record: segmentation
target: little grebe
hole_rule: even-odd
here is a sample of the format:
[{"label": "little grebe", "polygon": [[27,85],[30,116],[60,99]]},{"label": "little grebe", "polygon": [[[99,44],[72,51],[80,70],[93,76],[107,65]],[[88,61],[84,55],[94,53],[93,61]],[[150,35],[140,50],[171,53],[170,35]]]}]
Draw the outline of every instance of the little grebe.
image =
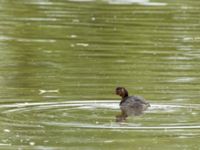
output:
[{"label": "little grebe", "polygon": [[147,110],[148,107],[150,107],[150,104],[147,102],[146,102],[144,98],[137,96],[130,96],[128,95],[128,91],[123,87],[117,87],[116,90],[116,94],[120,96],[122,99],[120,103],[121,114],[117,116],[116,117],[116,121],[119,122],[125,121],[128,116],[133,115],[137,116],[143,114],[144,111]]}]

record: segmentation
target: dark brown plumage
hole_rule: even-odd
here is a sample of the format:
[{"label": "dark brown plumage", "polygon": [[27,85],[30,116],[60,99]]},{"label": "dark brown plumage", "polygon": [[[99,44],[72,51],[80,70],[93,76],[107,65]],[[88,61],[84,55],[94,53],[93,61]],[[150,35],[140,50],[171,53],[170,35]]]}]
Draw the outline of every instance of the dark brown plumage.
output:
[{"label": "dark brown plumage", "polygon": [[116,121],[119,122],[124,121],[128,116],[132,115],[137,116],[143,114],[144,111],[147,110],[148,107],[150,107],[150,105],[144,98],[137,96],[129,96],[128,91],[123,87],[117,87],[116,90],[116,94],[120,96],[122,98],[120,102],[120,104],[121,114],[117,116],[116,117]]}]

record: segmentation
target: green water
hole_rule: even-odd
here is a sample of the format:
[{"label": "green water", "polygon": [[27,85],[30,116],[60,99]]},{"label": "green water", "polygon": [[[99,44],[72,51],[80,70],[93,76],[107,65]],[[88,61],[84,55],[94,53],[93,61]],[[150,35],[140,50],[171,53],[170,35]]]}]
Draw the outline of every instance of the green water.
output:
[{"label": "green water", "polygon": [[[200,96],[200,18],[200,1],[196,0],[119,0],[91,0],[87,1],[73,0],[0,0],[0,135],[0,149],[26,150],[30,149],[45,150],[61,150],[65,149],[74,150],[175,150],[200,150],[200,106],[199,102]],[[127,88],[130,94],[141,95],[151,103],[151,108],[141,117],[131,117],[124,123],[115,123],[115,115],[119,113],[119,98],[114,93],[115,86],[123,86]]]}]

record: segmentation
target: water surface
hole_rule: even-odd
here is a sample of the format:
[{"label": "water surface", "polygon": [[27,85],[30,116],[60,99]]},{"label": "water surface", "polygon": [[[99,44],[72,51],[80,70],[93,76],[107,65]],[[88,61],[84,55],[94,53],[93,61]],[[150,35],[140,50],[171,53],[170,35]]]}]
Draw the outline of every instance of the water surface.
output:
[{"label": "water surface", "polygon": [[[76,150],[103,149],[169,150],[198,150],[200,137],[200,106],[199,101],[200,81],[199,60],[200,56],[199,11],[200,2],[193,0],[178,0],[174,1],[168,0],[83,0],[18,0],[14,1],[0,0],[0,7],[0,115],[0,149],[43,149],[47,150],[68,149]],[[124,123],[115,123],[115,115],[119,113],[119,98],[114,93],[115,86],[124,86],[128,89],[130,94],[141,95],[151,103],[151,107],[142,117],[131,117]]]}]

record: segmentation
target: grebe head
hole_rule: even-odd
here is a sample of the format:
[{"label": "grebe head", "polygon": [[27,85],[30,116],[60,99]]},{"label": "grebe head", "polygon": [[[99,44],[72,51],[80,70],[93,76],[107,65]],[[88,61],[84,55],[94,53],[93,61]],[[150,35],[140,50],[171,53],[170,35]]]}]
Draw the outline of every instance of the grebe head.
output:
[{"label": "grebe head", "polygon": [[116,93],[116,95],[118,95],[122,97],[123,98],[124,98],[128,96],[128,91],[123,87],[117,87],[115,91]]}]

